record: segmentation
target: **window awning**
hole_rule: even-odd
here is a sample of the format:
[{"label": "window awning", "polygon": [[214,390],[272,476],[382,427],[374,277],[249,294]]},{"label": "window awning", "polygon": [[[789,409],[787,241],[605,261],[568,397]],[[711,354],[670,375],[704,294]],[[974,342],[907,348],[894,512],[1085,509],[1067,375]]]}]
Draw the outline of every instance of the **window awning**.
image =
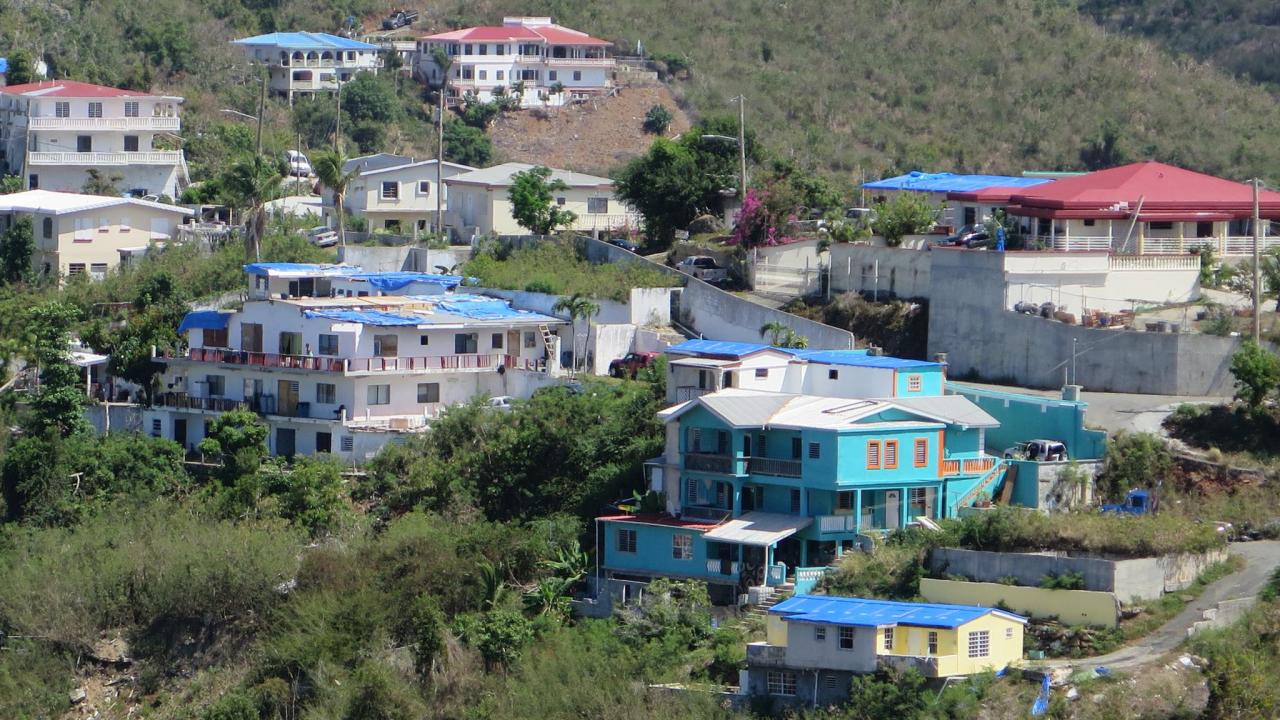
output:
[{"label": "window awning", "polygon": [[705,533],[704,538],[709,540],[759,546],[770,546],[794,534],[812,523],[812,518],[777,513],[749,512],[737,518],[728,521]]}]

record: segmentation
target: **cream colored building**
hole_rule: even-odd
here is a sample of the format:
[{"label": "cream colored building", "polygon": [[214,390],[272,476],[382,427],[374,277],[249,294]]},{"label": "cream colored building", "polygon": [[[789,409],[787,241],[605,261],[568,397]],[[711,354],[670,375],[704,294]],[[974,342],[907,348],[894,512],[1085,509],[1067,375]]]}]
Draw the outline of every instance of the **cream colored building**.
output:
[{"label": "cream colored building", "polygon": [[[432,231],[437,205],[437,160],[416,161],[412,158],[386,154],[378,154],[348,160],[344,172],[359,170],[359,174],[349,184],[343,201],[347,215],[365,217],[370,232],[382,231],[393,234],[410,235]],[[446,184],[450,177],[472,172],[475,168],[446,161],[439,171]],[[326,219],[334,219],[334,196],[327,188],[324,192],[324,208]],[[447,205],[448,197],[447,191],[441,200]]]},{"label": "cream colored building", "polygon": [[[530,232],[519,225],[513,216],[509,193],[516,174],[536,167],[529,164],[512,162],[447,178],[445,182],[450,202],[445,214],[446,225],[464,239],[490,235],[526,235]],[[578,218],[568,229],[588,232],[598,230],[617,230],[639,227],[641,220],[638,214],[615,197],[613,181],[606,178],[552,168],[551,179],[563,181],[568,188],[555,192],[555,202],[563,209],[573,212]]]},{"label": "cream colored building", "polygon": [[8,229],[19,217],[31,217],[34,247],[31,263],[35,272],[66,277],[88,274],[96,280],[121,264],[123,258],[143,252],[154,242],[169,240],[177,228],[193,211],[177,206],[126,198],[54,192],[45,190],[32,190],[0,196],[0,230]]}]

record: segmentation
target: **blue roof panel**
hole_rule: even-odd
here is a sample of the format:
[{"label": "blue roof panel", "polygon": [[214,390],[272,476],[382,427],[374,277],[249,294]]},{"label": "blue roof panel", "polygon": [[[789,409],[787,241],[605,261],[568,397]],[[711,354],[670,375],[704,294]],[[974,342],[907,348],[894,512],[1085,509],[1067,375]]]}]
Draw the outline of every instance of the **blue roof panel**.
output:
[{"label": "blue roof panel", "polygon": [[864,183],[862,188],[877,190],[908,190],[922,192],[957,192],[976,191],[991,187],[1014,187],[1023,188],[1036,186],[1054,181],[1049,178],[989,175],[969,175],[949,173],[927,173],[919,171],[913,171],[904,175]]},{"label": "blue roof panel", "polygon": [[276,32],[235,40],[234,44],[273,46],[296,49],[332,49],[355,50],[379,50],[378,46],[326,33],[300,32]]},{"label": "blue roof panel", "polygon": [[214,310],[197,310],[186,313],[177,330],[178,335],[192,329],[227,329],[231,313]]},{"label": "blue roof panel", "polygon": [[797,595],[776,605],[769,610],[770,614],[780,615],[791,621],[862,627],[875,627],[901,624],[926,627],[955,628],[991,613],[1025,624],[1026,618],[998,609],[985,607],[929,603],[917,603],[833,596]]},{"label": "blue roof panel", "polygon": [[900,358],[881,355],[875,356],[867,354],[865,350],[801,350],[795,352],[797,357],[819,364],[888,369],[908,369],[941,368],[943,364],[935,362]]},{"label": "blue roof panel", "polygon": [[451,275],[411,272],[376,272],[374,273],[358,273],[350,276],[351,280],[366,281],[372,287],[385,292],[391,292],[399,290],[415,282],[439,284],[445,287],[455,287],[465,282],[463,277]]},{"label": "blue roof panel", "polygon": [[473,320],[503,320],[507,319],[524,320],[534,320],[542,322],[557,323],[561,321],[556,318],[531,311],[515,309],[505,300],[478,295],[457,294],[445,296],[449,299],[427,298],[436,302],[436,306],[442,312],[456,315]]},{"label": "blue roof panel", "polygon": [[369,310],[318,310],[304,312],[305,318],[317,318],[328,319],[341,322],[351,322],[366,325],[385,327],[410,326],[416,326],[425,322],[423,317],[389,312]]},{"label": "blue roof panel", "polygon": [[[768,344],[691,339],[667,348],[667,352],[677,354],[726,356],[736,358],[740,358],[758,351],[771,348]],[[773,348],[782,352],[793,353],[794,351],[778,348]]]},{"label": "blue roof panel", "polygon": [[298,277],[323,276],[329,277],[338,276],[344,276],[362,272],[362,268],[356,266],[333,264],[296,263],[281,262],[269,263],[258,262],[245,265],[244,268],[247,273],[258,276],[273,277],[293,276]]}]

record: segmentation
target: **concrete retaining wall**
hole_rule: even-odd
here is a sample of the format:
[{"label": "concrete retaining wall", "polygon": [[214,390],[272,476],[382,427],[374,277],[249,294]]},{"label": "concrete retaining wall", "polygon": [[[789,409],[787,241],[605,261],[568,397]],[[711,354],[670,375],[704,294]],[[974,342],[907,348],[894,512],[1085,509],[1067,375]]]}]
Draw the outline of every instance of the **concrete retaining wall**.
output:
[{"label": "concrete retaining wall", "polygon": [[997,582],[1005,578],[1014,578],[1019,585],[1038,586],[1043,578],[1048,574],[1079,573],[1084,577],[1084,590],[1114,593],[1119,602],[1131,603],[1141,599],[1155,599],[1164,593],[1186,589],[1208,566],[1226,560],[1226,550],[1222,549],[1203,554],[1186,554],[1149,558],[1114,560],[1092,557],[1071,557],[1058,553],[1010,553],[978,551],[955,548],[937,548],[930,552],[929,569],[936,574],[961,575],[980,582]]},{"label": "concrete retaining wall", "polygon": [[96,432],[103,434],[109,430],[113,433],[122,432],[143,432],[141,405],[113,403],[106,405],[96,403],[88,405],[84,409],[84,414],[87,420]]},{"label": "concrete retaining wall", "polygon": [[465,262],[470,256],[470,247],[438,249],[430,249],[423,247],[373,247],[349,245],[337,248],[339,261],[358,266],[369,272],[397,272],[401,271],[438,272],[437,266],[450,268]]},{"label": "concrete retaining wall", "polygon": [[831,247],[831,281],[833,291],[840,292],[880,291],[886,297],[916,298],[927,299],[931,296],[931,253],[913,249],[871,246],[873,245],[839,243]]},{"label": "concrete retaining wall", "polygon": [[773,321],[780,322],[808,340],[808,347],[812,349],[849,349],[855,347],[852,333],[788,313],[756,304],[719,289],[699,280],[689,278],[680,300],[680,321],[708,338],[727,341],[750,342],[762,342],[759,328]]},{"label": "concrete retaining wall", "polygon": [[1014,586],[996,583],[955,581],[941,579],[923,578],[920,582],[920,594],[928,602],[985,606],[1001,605],[1023,615],[1035,618],[1055,617],[1065,625],[1090,625],[1112,627],[1117,626],[1118,604],[1113,593],[1082,590],[1054,590],[1037,587]]}]

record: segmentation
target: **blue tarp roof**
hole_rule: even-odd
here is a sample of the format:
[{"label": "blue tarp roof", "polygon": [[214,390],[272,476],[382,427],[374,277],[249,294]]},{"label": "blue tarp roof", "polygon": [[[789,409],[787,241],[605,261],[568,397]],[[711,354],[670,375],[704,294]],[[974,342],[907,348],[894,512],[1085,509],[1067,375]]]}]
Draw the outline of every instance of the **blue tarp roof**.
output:
[{"label": "blue tarp roof", "polygon": [[188,313],[181,322],[177,331],[181,334],[192,329],[226,329],[232,313],[213,310],[196,310]]},{"label": "blue tarp roof", "polygon": [[797,595],[776,605],[769,610],[770,614],[780,615],[791,621],[863,627],[872,627],[901,624],[926,627],[955,628],[991,613],[1025,623],[1026,618],[999,609],[975,606],[906,602],[830,596]]},{"label": "blue tarp roof", "polygon": [[355,50],[379,50],[378,46],[326,33],[302,32],[276,32],[235,40],[235,44],[275,46],[294,49],[332,49]]},{"label": "blue tarp roof", "polygon": [[445,296],[449,299],[432,298],[440,311],[475,320],[494,320],[509,319],[532,320],[559,323],[559,319],[530,311],[513,309],[507,301],[479,295],[461,295]]},{"label": "blue tarp roof", "polygon": [[868,355],[865,350],[800,350],[794,352],[798,357],[815,363],[858,367],[891,369],[924,368],[942,367],[941,363],[900,358],[888,356],[876,356]]},{"label": "blue tarp roof", "polygon": [[0,57],[0,74],[7,73],[8,69],[8,62],[7,58]]},{"label": "blue tarp roof", "polygon": [[368,282],[371,287],[386,292],[396,291],[416,282],[439,284],[445,287],[455,287],[463,283],[465,279],[459,276],[452,275],[410,272],[379,272],[377,273],[364,273],[354,274],[349,277],[353,280],[362,280]]},{"label": "blue tarp roof", "polygon": [[[701,355],[713,355],[740,358],[758,351],[771,348],[768,344],[709,340],[701,339],[690,339],[668,348],[667,353]],[[778,348],[774,348],[784,352],[790,353],[794,351]]]},{"label": "blue tarp roof", "polygon": [[866,189],[899,190],[907,190],[923,192],[960,192],[980,190],[991,187],[1031,187],[1054,181],[1048,178],[989,175],[969,175],[949,173],[927,173],[919,171],[913,171],[907,174],[865,183],[861,186]]},{"label": "blue tarp roof", "polygon": [[301,277],[324,276],[328,277],[358,274],[362,272],[362,268],[355,266],[332,264],[298,263],[277,262],[273,263],[260,263],[248,264],[244,266],[246,272],[257,276],[276,277],[290,276]]},{"label": "blue tarp roof", "polygon": [[350,322],[366,325],[390,327],[395,326],[416,326],[427,322],[424,318],[418,315],[404,314],[370,310],[318,310],[305,312],[303,317],[328,319],[342,322]]}]

